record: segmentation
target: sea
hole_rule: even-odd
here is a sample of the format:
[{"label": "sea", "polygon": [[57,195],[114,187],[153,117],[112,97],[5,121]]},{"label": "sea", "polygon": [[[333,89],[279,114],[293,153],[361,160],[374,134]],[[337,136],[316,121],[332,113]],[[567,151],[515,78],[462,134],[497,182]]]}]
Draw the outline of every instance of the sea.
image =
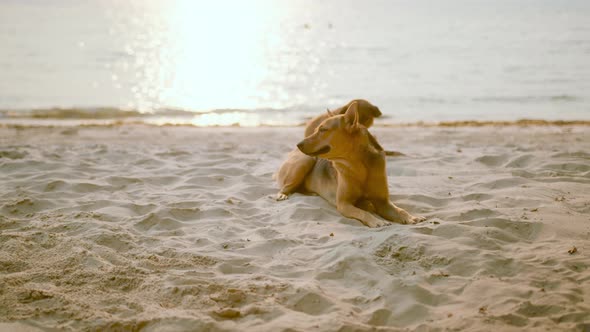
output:
[{"label": "sea", "polygon": [[217,0],[213,1],[127,0],[0,0],[0,122],[23,121],[50,123],[75,120],[85,122],[130,118],[155,124],[186,124],[198,126],[287,126],[300,124],[310,117],[358,98],[365,99],[380,107],[384,116],[377,123],[408,123],[470,120],[511,121],[521,119],[590,120],[590,0],[364,0]]}]

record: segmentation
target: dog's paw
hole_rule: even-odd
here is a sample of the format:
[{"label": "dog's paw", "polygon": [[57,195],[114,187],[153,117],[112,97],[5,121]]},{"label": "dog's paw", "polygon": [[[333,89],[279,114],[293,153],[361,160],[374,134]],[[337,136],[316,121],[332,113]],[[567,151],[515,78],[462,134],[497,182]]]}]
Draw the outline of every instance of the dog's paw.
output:
[{"label": "dog's paw", "polygon": [[283,193],[278,193],[275,199],[277,200],[275,201],[282,201],[288,199],[289,196]]},{"label": "dog's paw", "polygon": [[425,221],[427,219],[426,217],[418,216],[410,216],[410,217],[406,222],[406,224],[416,224]]},{"label": "dog's paw", "polygon": [[384,227],[383,226],[389,225],[389,222],[382,220],[379,219],[372,222],[368,223],[365,224],[369,227],[372,228]]}]

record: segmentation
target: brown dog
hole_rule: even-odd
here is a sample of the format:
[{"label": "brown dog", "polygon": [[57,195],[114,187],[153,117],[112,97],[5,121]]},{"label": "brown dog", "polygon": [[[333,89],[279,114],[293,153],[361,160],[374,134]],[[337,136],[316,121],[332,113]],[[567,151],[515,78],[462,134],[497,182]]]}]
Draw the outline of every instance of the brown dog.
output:
[{"label": "brown dog", "polygon": [[[358,103],[354,102],[348,107],[345,113],[324,119],[319,125],[313,134],[307,137],[297,145],[300,151],[309,156],[319,157],[313,167],[305,176],[301,190],[308,192],[317,193],[329,202],[335,205],[340,213],[346,217],[357,219],[369,227],[381,227],[387,223],[370,212],[374,212],[388,221],[411,224],[426,220],[422,217],[414,217],[404,210],[391,203],[388,190],[385,157],[384,151],[373,144],[377,141],[371,136],[366,127],[359,122]],[[294,156],[292,151],[288,160],[281,166],[281,170],[290,166]],[[278,196],[286,194],[281,190]]]},{"label": "brown dog", "polygon": [[[287,160],[281,167],[277,175],[277,179],[281,188],[280,192],[277,196],[277,200],[282,200],[287,199],[290,194],[300,189],[306,176],[313,168],[318,158],[303,154],[298,148],[289,153]],[[374,117],[378,117],[382,114],[378,107],[365,100],[360,99],[356,99],[349,102],[348,104],[333,111],[329,111],[312,119],[307,125],[305,131],[305,137],[309,136],[314,133],[317,127],[326,119],[332,116],[344,114],[351,104],[356,103],[359,116],[359,122],[368,128],[373,124]],[[376,140],[373,142],[381,149]]]}]

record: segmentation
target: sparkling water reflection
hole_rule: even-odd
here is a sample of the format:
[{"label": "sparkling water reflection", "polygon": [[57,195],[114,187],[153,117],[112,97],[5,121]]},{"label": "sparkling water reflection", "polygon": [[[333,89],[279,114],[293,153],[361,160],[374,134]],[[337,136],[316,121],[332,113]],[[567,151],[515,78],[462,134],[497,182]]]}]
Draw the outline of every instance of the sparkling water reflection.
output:
[{"label": "sparkling water reflection", "polygon": [[366,98],[379,105],[389,119],[404,121],[436,120],[541,118],[550,119],[590,119],[590,2],[584,0],[554,1],[541,0],[493,1],[450,0],[445,2],[372,0],[368,1],[259,0],[181,1],[150,0],[28,1],[7,0],[0,2],[0,109],[67,107],[113,107],[150,111],[158,109],[181,109],[197,112],[225,109],[187,121],[205,124],[298,123],[307,116],[359,97]]}]

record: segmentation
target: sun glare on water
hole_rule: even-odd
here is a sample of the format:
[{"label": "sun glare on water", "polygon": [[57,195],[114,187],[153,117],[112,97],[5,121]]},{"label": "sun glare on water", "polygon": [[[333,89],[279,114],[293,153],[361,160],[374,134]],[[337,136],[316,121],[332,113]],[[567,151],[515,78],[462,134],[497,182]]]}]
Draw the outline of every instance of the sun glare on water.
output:
[{"label": "sun glare on water", "polygon": [[[280,24],[279,8],[273,2],[211,1],[150,2],[149,9],[140,8],[148,14],[134,25],[137,32],[124,31],[130,37],[125,50],[134,57],[135,78],[131,77],[135,99],[133,107],[145,110],[164,108],[184,109],[198,112],[219,109],[254,109],[260,106],[260,100],[271,100],[273,96],[268,95],[268,89],[260,88],[272,78],[268,50],[282,42],[278,32]],[[197,125],[256,125],[256,119],[239,112],[224,113],[196,116],[192,122]],[[272,107],[282,108],[278,97]]]},{"label": "sun glare on water", "polygon": [[162,91],[162,99],[180,107],[213,109],[223,105],[228,108],[246,107],[251,108],[256,107],[257,88],[267,75],[264,47],[264,21],[273,17],[272,6],[248,6],[246,2],[233,2],[229,4],[225,1],[198,1],[177,3],[169,19],[171,24],[170,37],[172,50],[171,59],[171,71],[175,74],[171,87]]}]

